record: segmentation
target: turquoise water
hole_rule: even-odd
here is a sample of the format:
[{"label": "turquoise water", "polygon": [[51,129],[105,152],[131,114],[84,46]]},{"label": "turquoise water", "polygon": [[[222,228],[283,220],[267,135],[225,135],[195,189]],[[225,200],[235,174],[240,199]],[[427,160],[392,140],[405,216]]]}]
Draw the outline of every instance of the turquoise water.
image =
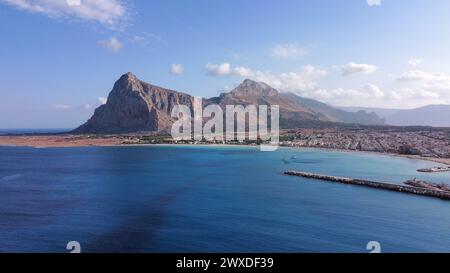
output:
[{"label": "turquoise water", "polygon": [[255,147],[225,147],[142,146],[138,147],[104,147],[39,149],[15,147],[0,147],[0,252],[68,252],[65,248],[68,241],[79,241],[83,252],[365,252],[368,241],[379,241],[384,252],[450,252],[450,202],[436,199],[360,187],[320,182],[285,176],[283,172],[290,169],[397,183],[416,177],[436,182],[450,182],[450,173],[418,174],[415,169],[439,165],[429,162],[368,154],[337,152],[308,149],[281,149],[276,152],[261,152]]}]

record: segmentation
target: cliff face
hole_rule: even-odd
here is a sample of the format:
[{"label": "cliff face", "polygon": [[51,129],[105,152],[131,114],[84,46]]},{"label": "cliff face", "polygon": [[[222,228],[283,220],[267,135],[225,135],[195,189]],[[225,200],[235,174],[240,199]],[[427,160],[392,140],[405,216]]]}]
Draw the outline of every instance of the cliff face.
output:
[{"label": "cliff face", "polygon": [[108,97],[107,103],[97,108],[94,114],[85,124],[74,130],[74,133],[86,134],[91,133],[124,133],[137,132],[160,131],[168,131],[174,121],[170,115],[174,105],[183,104],[192,108],[193,97],[189,95],[155,86],[146,83],[141,81],[131,73],[127,73],[120,78],[115,84]]},{"label": "cliff face", "polygon": [[[110,134],[144,132],[169,132],[174,121],[171,117],[171,111],[175,105],[187,105],[193,113],[193,97],[187,94],[155,86],[141,81],[131,73],[127,73],[116,82],[108,97],[107,103],[97,108],[93,116],[84,124],[72,132],[79,134]],[[364,112],[358,113],[350,113],[330,106],[314,100],[302,98],[292,94],[283,94],[264,83],[246,80],[229,93],[222,93],[220,96],[204,100],[204,105],[213,104],[219,104],[224,110],[226,105],[280,105],[280,124],[282,128],[313,127],[323,122],[331,122],[358,123],[371,125],[384,123],[376,116],[370,116]]]}]

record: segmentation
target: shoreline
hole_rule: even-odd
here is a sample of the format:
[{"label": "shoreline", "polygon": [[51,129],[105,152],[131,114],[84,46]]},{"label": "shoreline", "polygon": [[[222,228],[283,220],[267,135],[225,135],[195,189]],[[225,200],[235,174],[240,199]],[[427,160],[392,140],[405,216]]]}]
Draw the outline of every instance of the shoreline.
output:
[{"label": "shoreline", "polygon": [[370,151],[349,150],[343,149],[332,148],[314,147],[289,146],[281,146],[279,147],[288,148],[309,149],[314,150],[333,151],[337,152],[352,153],[356,153],[367,154],[377,156],[377,155],[393,157],[397,157],[410,159],[415,160],[420,160],[430,162],[439,163],[448,166],[450,166],[450,158],[439,158],[425,157],[417,155],[408,155],[392,153],[385,153]]},{"label": "shoreline", "polygon": [[[259,147],[255,145],[235,144],[174,144],[170,143],[140,144],[138,138],[116,135],[94,136],[66,135],[48,135],[44,136],[40,135],[36,136],[26,135],[21,135],[19,136],[0,136],[0,147],[27,147],[39,149],[46,148],[59,148],[82,147],[101,147],[154,146],[179,146],[192,147],[196,146],[213,147]],[[376,155],[398,157],[437,163],[450,166],[450,158],[439,158],[425,157],[417,155],[408,155],[392,153],[385,153],[370,151],[351,150],[331,148],[317,147],[308,147],[296,146],[280,145],[280,148],[303,149],[330,151],[350,153],[358,153]]]}]

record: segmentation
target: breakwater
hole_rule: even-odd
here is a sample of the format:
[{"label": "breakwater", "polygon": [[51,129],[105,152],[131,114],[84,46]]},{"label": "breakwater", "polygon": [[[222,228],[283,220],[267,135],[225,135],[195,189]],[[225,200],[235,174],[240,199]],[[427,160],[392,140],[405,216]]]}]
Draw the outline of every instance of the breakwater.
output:
[{"label": "breakwater", "polygon": [[430,168],[424,168],[416,170],[419,172],[433,173],[438,172],[445,172],[450,171],[450,167],[434,167]]},{"label": "breakwater", "polygon": [[341,177],[325,175],[296,171],[286,171],[285,173],[286,175],[302,177],[312,179],[332,182],[346,184],[362,186],[373,188],[405,193],[418,195],[438,198],[446,200],[450,200],[450,192],[429,189],[416,187],[393,184],[389,183],[372,181],[359,179],[355,179],[346,177]]}]

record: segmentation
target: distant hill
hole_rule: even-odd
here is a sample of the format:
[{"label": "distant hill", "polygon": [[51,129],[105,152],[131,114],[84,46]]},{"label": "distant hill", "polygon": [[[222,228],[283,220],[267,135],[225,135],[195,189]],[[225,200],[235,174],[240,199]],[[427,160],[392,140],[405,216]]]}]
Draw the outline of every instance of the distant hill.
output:
[{"label": "distant hill", "polygon": [[375,108],[347,107],[341,108],[347,111],[361,111],[374,112],[379,116],[385,119],[387,124],[391,125],[402,126],[415,126],[413,125],[422,126],[445,127],[450,127],[450,105],[431,105],[413,109],[391,109]]},{"label": "distant hill", "polygon": [[292,93],[281,94],[285,97],[299,105],[308,109],[312,109],[314,112],[324,116],[326,120],[331,122],[350,123],[366,125],[384,125],[385,121],[376,114],[377,113],[362,111],[346,111],[329,105],[313,99],[301,97],[296,95]]},{"label": "distant hill", "polygon": [[[192,109],[194,98],[188,94],[156,86],[143,82],[131,73],[126,73],[116,82],[108,97],[107,103],[96,109],[94,115],[84,124],[72,132],[82,134],[93,133],[97,134],[143,132],[154,132],[169,131],[174,120],[170,115],[172,110],[175,105],[183,104]],[[204,100],[205,105],[214,103],[224,107],[228,105],[280,105],[280,124],[282,128],[313,127],[321,124],[338,123],[355,123],[365,125],[383,125],[384,121],[375,114],[362,111],[354,113],[341,110],[315,100],[305,98],[289,93],[280,93],[265,83],[252,81],[247,79],[229,93],[223,93],[219,96]]]},{"label": "distant hill", "polygon": [[363,107],[336,107],[343,110],[344,110],[348,112],[353,112],[364,111],[368,113],[374,113],[380,117],[384,119],[390,115],[391,115],[399,111],[401,111],[401,109],[393,109],[383,108]]}]

